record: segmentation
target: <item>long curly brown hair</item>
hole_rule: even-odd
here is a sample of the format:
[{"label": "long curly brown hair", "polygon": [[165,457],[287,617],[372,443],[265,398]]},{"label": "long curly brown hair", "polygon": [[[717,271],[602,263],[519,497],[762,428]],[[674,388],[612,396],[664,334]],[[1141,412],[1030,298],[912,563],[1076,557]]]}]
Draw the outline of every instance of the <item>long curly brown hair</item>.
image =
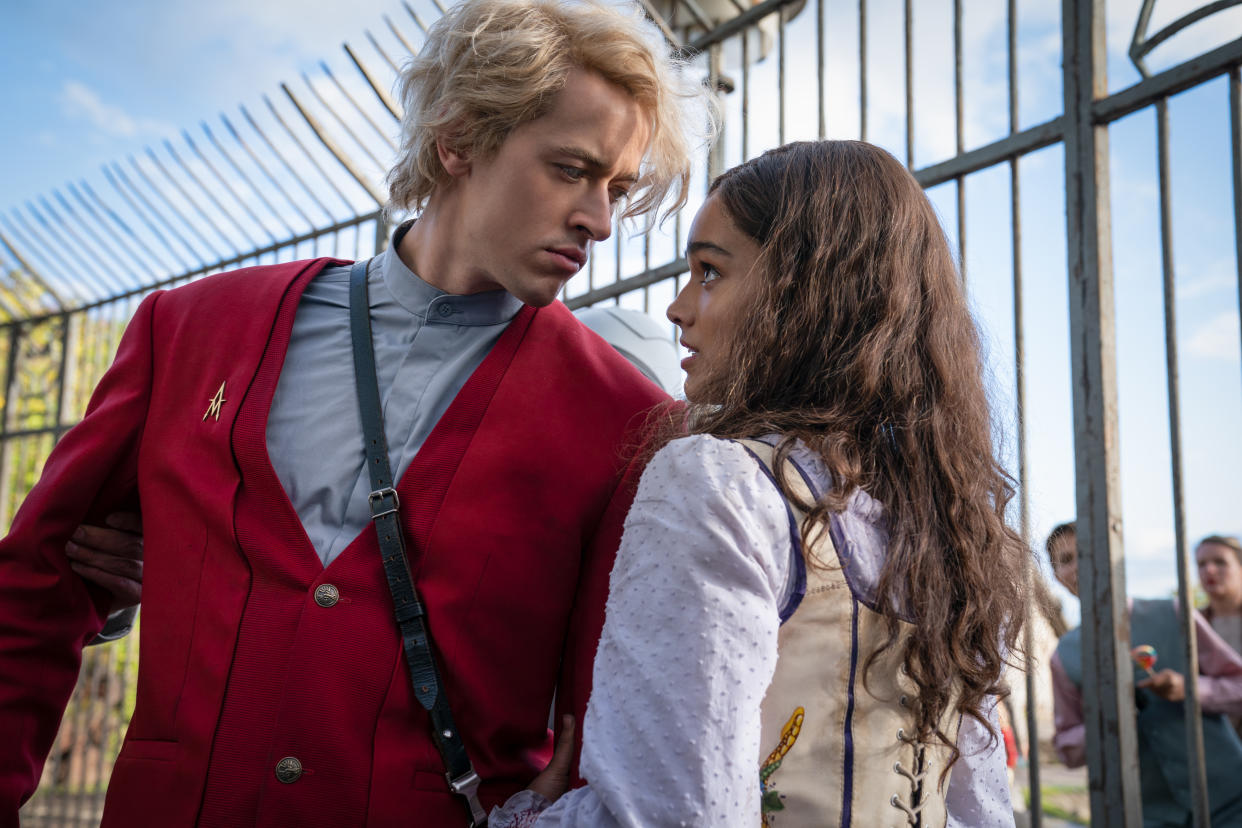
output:
[{"label": "long curly brown hair", "polygon": [[899,636],[899,617],[887,612],[888,641],[865,662],[868,671],[878,654],[899,645],[907,674],[918,686],[917,723],[920,739],[956,746],[937,725],[951,708],[987,724],[983,708],[987,694],[1005,695],[1002,671],[1017,649],[1024,613],[1023,542],[1005,522],[1006,505],[1014,495],[1013,481],[996,460],[978,336],[947,241],[931,205],[912,175],[889,153],[860,141],[793,142],[721,174],[709,189],[736,225],[762,246],[743,319],[736,320],[715,374],[708,373],[686,412],[681,430],[732,439],[780,433],[777,468],[797,440],[819,454],[834,475],[834,486],[819,502],[801,504],[808,512],[804,537],[823,530],[830,512],[842,511],[857,487],[885,505],[890,541],[875,600],[878,608],[900,606],[913,625],[908,637]]}]

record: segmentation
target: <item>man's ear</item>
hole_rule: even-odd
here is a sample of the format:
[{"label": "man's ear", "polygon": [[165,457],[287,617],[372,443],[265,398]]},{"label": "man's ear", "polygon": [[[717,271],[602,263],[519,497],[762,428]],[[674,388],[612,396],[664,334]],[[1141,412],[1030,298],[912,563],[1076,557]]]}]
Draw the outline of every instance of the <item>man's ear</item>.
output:
[{"label": "man's ear", "polygon": [[467,176],[471,170],[471,164],[469,154],[458,147],[451,137],[441,135],[436,140],[437,153],[440,162],[449,176],[455,179]]}]

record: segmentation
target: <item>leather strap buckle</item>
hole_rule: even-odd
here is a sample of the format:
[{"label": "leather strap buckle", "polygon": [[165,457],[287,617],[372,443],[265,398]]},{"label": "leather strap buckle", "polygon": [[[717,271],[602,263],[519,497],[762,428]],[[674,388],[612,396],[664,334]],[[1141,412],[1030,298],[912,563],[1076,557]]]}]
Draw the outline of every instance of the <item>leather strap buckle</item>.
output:
[{"label": "leather strap buckle", "polygon": [[467,771],[459,777],[453,778],[451,773],[446,773],[445,777],[451,790],[455,793],[465,798],[469,805],[472,817],[472,826],[485,826],[487,822],[487,816],[478,798],[477,793],[481,780],[470,764]]},{"label": "leather strap buckle", "polygon": [[[371,492],[368,496],[368,500],[371,511],[371,516],[373,520],[386,515],[396,513],[400,507],[398,495],[395,489],[391,487],[387,487]],[[382,511],[376,511],[378,502],[382,505],[382,501],[391,495],[392,500],[392,507]]]}]

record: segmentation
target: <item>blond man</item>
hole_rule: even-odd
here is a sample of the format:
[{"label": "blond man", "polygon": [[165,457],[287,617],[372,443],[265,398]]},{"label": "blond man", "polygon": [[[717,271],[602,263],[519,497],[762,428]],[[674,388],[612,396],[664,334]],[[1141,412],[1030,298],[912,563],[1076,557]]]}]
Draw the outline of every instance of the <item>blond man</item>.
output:
[{"label": "blond man", "polygon": [[[81,424],[63,438],[0,547],[0,823],[14,824],[18,807],[32,793],[76,675],[81,647],[99,631],[111,598],[76,575],[64,548],[74,527],[127,507],[141,508],[145,537],[143,633],[136,709],[107,793],[104,826],[465,825],[530,782],[551,756],[548,707],[582,718],[609,573],[632,488],[620,458],[644,412],[664,395],[553,300],[621,214],[638,218],[683,201],[690,155],[707,121],[701,87],[682,75],[651,28],[633,13],[592,2],[469,0],[444,15],[404,77],[402,154],[389,179],[393,208],[419,215],[396,229],[389,250],[358,266],[325,259],[231,272],[149,297],[139,309]],[[421,603],[410,605],[385,574],[396,525]],[[353,360],[368,347],[374,355],[378,405],[359,410],[368,393]],[[350,303],[370,325],[370,339],[351,334]],[[392,479],[377,485],[370,468],[386,459]],[[365,422],[381,429],[364,445]]]}]

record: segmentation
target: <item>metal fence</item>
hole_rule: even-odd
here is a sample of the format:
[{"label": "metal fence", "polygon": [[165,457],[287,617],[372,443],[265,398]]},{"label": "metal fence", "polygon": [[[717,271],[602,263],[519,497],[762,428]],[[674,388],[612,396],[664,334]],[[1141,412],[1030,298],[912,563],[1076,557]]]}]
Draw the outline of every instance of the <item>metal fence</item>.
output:
[{"label": "metal fence", "polygon": [[[1155,0],[1143,0],[1130,52],[1143,80],[1108,94],[1104,0],[1063,0],[1059,23],[1061,104],[1042,118],[1022,117],[1018,0],[1006,0],[1004,66],[990,68],[1006,80],[1005,123],[997,134],[974,141],[967,135],[963,0],[914,7],[913,0],[766,0],[760,3],[642,2],[667,36],[721,97],[724,136],[696,169],[691,210],[700,202],[710,175],[787,140],[830,136],[870,138],[901,156],[946,215],[968,286],[1007,285],[1011,325],[1013,461],[1021,495],[1014,519],[1030,542],[1029,401],[1025,375],[1033,352],[1024,300],[1031,286],[1024,273],[1023,171],[1044,149],[1060,149],[1064,209],[1070,358],[1065,383],[1071,387],[1082,614],[1090,810],[1092,825],[1141,825],[1121,516],[1109,133],[1120,120],[1145,109],[1155,111],[1164,302],[1164,331],[1178,581],[1185,644],[1195,664],[1184,503],[1169,165],[1169,99],[1227,75],[1234,227],[1239,286],[1242,295],[1242,38],[1153,75],[1145,67],[1150,52],[1191,25],[1242,1],[1213,1],[1149,34]],[[364,257],[382,249],[389,228],[380,213],[381,182],[401,110],[389,93],[401,59],[417,47],[426,23],[407,3],[400,23],[388,18],[363,48],[344,47],[350,70],[303,78],[256,117],[243,107],[232,117],[102,170],[109,189],[101,195],[84,181],[0,216],[0,349],[5,361],[0,435],[0,519],[7,520],[33,482],[53,442],[79,418],[137,302],[148,292],[238,266],[317,255]],[[131,708],[135,651],[133,637],[91,650],[39,792],[22,812],[29,825],[94,824],[111,763]],[[572,307],[611,302],[660,314],[685,277],[685,221],[677,217],[648,235],[618,233],[595,250],[588,268],[568,285],[563,298]],[[967,242],[969,192],[988,175],[1002,182],[1009,260],[976,265]],[[919,32],[935,24],[951,35],[949,103],[922,108],[914,52]],[[1029,763],[1029,823],[1042,824],[1040,743],[1049,737],[1036,712],[1047,705],[1047,682],[1032,668],[1025,678],[1025,740]],[[1187,715],[1196,827],[1209,825],[1194,669],[1187,674]],[[950,110],[951,146],[924,163],[921,119],[942,121]]]}]

